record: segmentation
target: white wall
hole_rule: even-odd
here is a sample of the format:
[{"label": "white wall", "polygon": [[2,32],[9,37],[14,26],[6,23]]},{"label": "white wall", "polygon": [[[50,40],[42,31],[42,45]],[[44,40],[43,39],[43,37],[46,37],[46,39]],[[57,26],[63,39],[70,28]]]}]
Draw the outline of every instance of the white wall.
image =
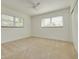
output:
[{"label": "white wall", "polygon": [[[32,17],[32,36],[43,37],[44,38],[55,39],[59,40],[68,41],[72,42],[70,32],[71,31],[70,28],[70,20],[71,22],[70,15],[69,8],[61,10],[59,10],[57,11],[44,14],[35,16]],[[63,16],[64,17],[63,22],[64,20],[64,27],[62,28],[41,28],[40,24],[41,26],[41,20],[42,18],[51,17],[55,17],[56,16]]]},{"label": "white wall", "polygon": [[12,41],[26,37],[29,37],[31,34],[31,20],[30,16],[23,14],[17,11],[13,10],[9,8],[7,8],[3,6],[2,9],[2,11],[1,12],[8,15],[17,16],[25,18],[24,19],[24,28],[2,28],[1,31],[1,39],[2,43],[10,41]]},{"label": "white wall", "polygon": [[[78,52],[78,3],[75,7],[75,8],[71,16],[72,18],[72,37],[73,43],[75,47],[75,48]],[[72,6],[72,8],[73,8],[73,7]]]}]

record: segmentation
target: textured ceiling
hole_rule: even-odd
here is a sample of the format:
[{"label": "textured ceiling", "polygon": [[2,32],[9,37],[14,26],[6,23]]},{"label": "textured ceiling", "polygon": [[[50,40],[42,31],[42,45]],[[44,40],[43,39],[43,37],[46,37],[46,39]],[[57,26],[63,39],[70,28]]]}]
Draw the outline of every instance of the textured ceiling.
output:
[{"label": "textured ceiling", "polygon": [[[1,2],[1,6],[4,7],[11,8],[20,12],[22,12],[31,16],[40,14],[53,11],[56,10],[66,8],[70,6],[71,5],[71,1],[73,0],[2,0]],[[36,2],[40,2],[40,4],[37,9],[32,8],[33,4],[32,6],[32,3],[38,3]]]}]

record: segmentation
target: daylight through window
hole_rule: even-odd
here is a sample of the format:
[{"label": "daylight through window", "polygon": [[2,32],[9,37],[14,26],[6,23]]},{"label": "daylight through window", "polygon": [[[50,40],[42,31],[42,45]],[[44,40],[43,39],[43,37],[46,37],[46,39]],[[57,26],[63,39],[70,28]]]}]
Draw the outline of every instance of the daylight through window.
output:
[{"label": "daylight through window", "polygon": [[24,23],[23,18],[10,16],[3,14],[1,16],[1,26],[4,27],[23,27],[24,26],[23,23]]},{"label": "daylight through window", "polygon": [[62,27],[63,25],[63,16],[57,16],[59,17],[54,17],[42,19],[41,23],[41,27]]}]

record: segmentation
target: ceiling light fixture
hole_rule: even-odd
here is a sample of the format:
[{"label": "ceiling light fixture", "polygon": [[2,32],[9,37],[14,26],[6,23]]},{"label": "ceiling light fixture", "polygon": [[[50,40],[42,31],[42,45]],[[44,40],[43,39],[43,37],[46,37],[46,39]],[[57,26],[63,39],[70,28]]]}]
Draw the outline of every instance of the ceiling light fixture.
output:
[{"label": "ceiling light fixture", "polygon": [[31,8],[36,9],[38,9],[40,5],[40,2],[32,0],[24,0],[27,2],[31,5]]},{"label": "ceiling light fixture", "polygon": [[32,7],[35,9],[37,9],[39,7],[40,3],[38,2],[36,3],[34,3]]}]

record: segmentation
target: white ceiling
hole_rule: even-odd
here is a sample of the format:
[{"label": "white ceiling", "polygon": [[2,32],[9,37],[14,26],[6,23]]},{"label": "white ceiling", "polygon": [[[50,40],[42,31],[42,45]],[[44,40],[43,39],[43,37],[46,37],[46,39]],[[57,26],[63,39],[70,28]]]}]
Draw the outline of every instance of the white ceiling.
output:
[{"label": "white ceiling", "polygon": [[[40,14],[53,11],[56,10],[66,8],[70,6],[71,5],[71,1],[73,0],[3,0],[1,1],[2,7],[4,6],[10,8],[11,8],[20,12],[22,12],[26,14],[31,15],[31,16]],[[33,3],[40,2],[40,6],[36,9],[34,9],[32,8],[32,4],[29,2],[35,2]]]}]

